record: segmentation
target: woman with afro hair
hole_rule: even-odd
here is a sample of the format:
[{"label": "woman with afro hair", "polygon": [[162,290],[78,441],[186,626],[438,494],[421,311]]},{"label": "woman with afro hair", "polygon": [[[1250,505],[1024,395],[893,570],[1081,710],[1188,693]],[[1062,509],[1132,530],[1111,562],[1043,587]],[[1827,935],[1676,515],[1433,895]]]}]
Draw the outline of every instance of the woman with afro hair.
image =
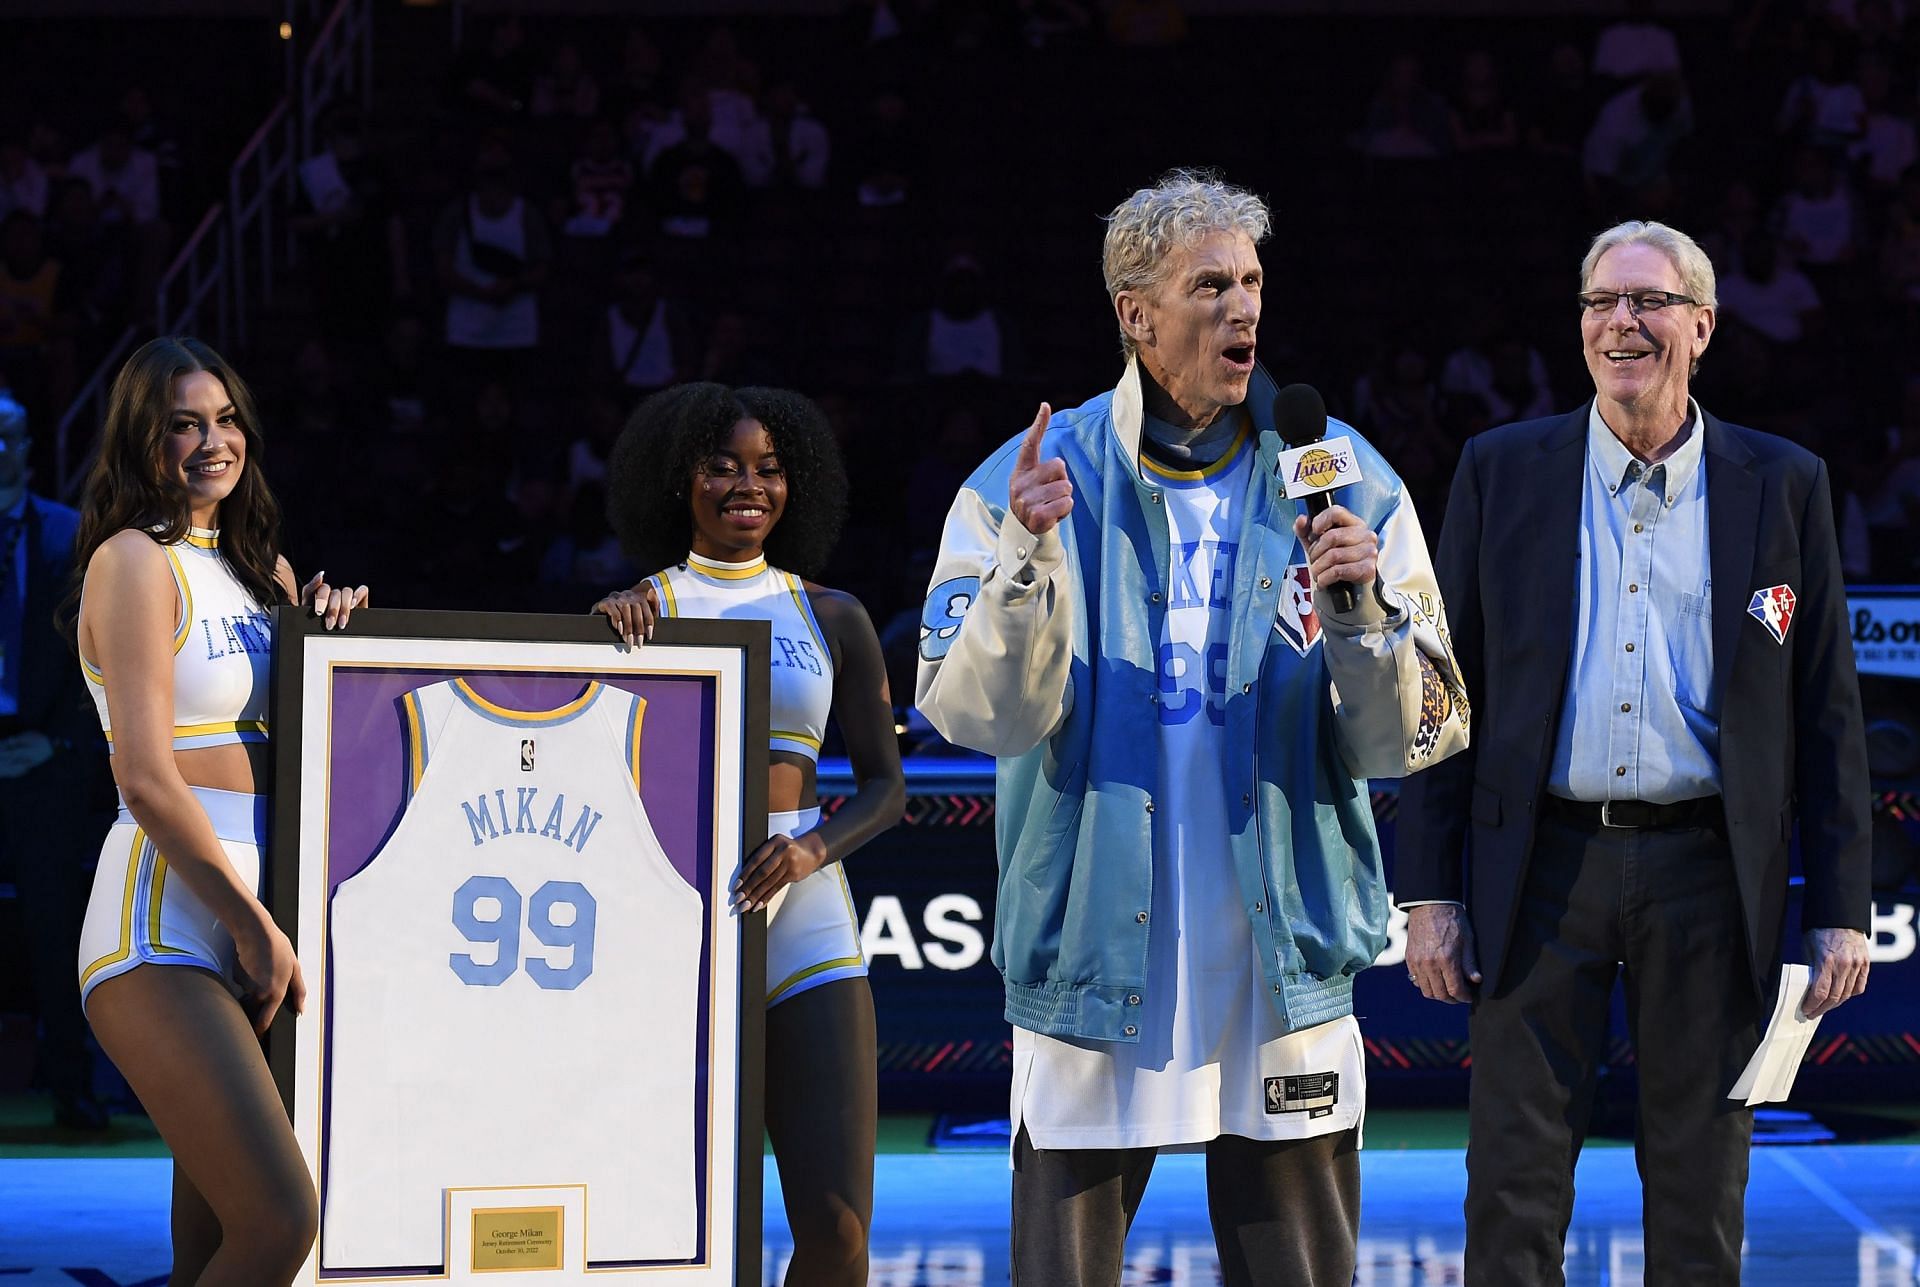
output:
[{"label": "woman with afro hair", "polygon": [[[830,429],[819,407],[794,392],[698,383],[671,387],[643,401],[617,443],[609,464],[609,516],[627,555],[639,567],[662,570],[594,605],[631,646],[645,642],[659,616],[768,620],[772,629],[769,839],[749,856],[733,889],[733,905],[744,913],[767,909],[766,1117],[794,1243],[786,1287],[852,1287],[867,1283],[877,1104],[874,1009],[842,859],[901,818],[905,791],[881,649],[870,619],[855,597],[811,582],[834,546],[845,511],[847,482]],[[824,824],[816,800],[816,764],[829,715],[838,726],[859,788]]]}]

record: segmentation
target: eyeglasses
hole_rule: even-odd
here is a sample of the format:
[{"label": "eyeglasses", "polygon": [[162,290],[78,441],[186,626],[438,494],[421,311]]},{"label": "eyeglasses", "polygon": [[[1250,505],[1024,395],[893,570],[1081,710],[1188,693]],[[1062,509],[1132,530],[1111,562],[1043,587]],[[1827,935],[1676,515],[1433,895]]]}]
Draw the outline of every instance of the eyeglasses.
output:
[{"label": "eyeglasses", "polygon": [[1612,315],[1621,299],[1626,299],[1631,315],[1637,316],[1669,307],[1683,305],[1694,305],[1697,301],[1688,296],[1660,290],[1636,290],[1625,292],[1597,291],[1581,293],[1578,297],[1582,309],[1596,316]]}]

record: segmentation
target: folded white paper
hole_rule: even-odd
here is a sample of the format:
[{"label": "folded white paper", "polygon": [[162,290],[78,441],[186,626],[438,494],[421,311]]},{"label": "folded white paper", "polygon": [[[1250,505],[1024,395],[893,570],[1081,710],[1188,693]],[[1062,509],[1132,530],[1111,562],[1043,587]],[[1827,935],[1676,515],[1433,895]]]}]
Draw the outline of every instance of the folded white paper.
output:
[{"label": "folded white paper", "polygon": [[1807,1049],[1819,1025],[1819,1019],[1805,1019],[1800,1010],[1811,979],[1807,965],[1784,965],[1773,1011],[1758,1049],[1727,1097],[1750,1104],[1784,1101],[1788,1096]]}]

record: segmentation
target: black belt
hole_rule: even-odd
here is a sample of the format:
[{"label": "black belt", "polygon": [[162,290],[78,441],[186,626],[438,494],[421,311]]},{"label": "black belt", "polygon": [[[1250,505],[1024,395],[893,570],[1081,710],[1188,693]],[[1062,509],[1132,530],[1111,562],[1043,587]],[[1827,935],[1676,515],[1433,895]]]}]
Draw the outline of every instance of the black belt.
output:
[{"label": "black belt", "polygon": [[1588,802],[1571,800],[1548,794],[1545,798],[1543,813],[1588,827],[1622,829],[1677,829],[1695,827],[1725,828],[1722,797],[1710,796],[1666,804],[1631,801]]}]

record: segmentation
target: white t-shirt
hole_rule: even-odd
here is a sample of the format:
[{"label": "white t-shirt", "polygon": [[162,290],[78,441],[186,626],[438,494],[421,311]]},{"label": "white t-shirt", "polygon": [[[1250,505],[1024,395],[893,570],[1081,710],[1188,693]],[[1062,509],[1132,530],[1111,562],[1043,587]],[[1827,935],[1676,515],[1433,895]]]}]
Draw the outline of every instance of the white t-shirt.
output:
[{"label": "white t-shirt", "polygon": [[1002,337],[996,317],[991,309],[983,309],[971,319],[955,320],[937,309],[931,312],[927,351],[927,367],[929,375],[940,376],[953,375],[971,371],[991,377],[1002,374]]},{"label": "white t-shirt", "polygon": [[1603,31],[1597,43],[1593,63],[1594,74],[1630,81],[1654,73],[1678,73],[1681,69],[1680,54],[1675,36],[1663,27],[1650,23],[1620,22]]},{"label": "white t-shirt", "polygon": [[618,305],[608,306],[608,326],[611,361],[617,364],[622,379],[630,387],[640,389],[658,389],[674,382],[675,374],[672,347],[667,321],[666,301],[657,301],[644,332],[629,323]]},{"label": "white t-shirt", "polygon": [[1154,816],[1154,880],[1147,978],[1139,1007],[1138,1044],[1061,1039],[1015,1028],[1011,1114],[1016,1135],[1023,1124],[1035,1149],[1198,1146],[1225,1133],[1260,1140],[1300,1139],[1345,1130],[1362,1122],[1364,1102],[1364,1058],[1358,1025],[1351,1016],[1288,1034],[1272,1004],[1229,850],[1223,760],[1224,691],[1234,561],[1254,470],[1251,439],[1245,434],[1219,463],[1181,475],[1147,466],[1163,490],[1169,525],[1170,588],[1159,648],[1161,773]]},{"label": "white t-shirt", "polygon": [[1781,200],[1781,221],[1783,237],[1790,242],[1798,241],[1804,248],[1799,261],[1822,266],[1837,262],[1851,243],[1854,223],[1852,203],[1844,186],[1836,185],[1831,193],[1824,197],[1808,197],[1792,191]]}]

